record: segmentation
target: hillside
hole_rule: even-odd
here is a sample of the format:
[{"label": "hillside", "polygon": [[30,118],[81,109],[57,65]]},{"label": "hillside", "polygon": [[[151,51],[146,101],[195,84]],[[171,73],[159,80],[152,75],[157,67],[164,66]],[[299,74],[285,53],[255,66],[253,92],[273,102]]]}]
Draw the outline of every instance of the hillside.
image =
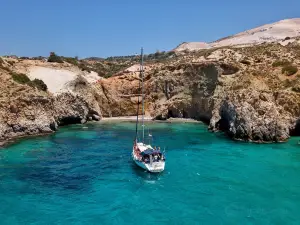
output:
[{"label": "hillside", "polygon": [[[67,63],[61,64],[44,62],[40,60],[14,59],[0,57],[0,76],[1,80],[0,87],[0,144],[5,143],[14,138],[32,135],[38,135],[55,131],[59,126],[74,123],[86,122],[86,120],[99,120],[101,115],[92,86],[82,74],[72,74],[72,70],[76,69],[76,67]],[[67,78],[57,79],[57,76],[64,76],[69,72],[68,83],[65,82]],[[40,68],[39,70],[32,73],[32,69]]]},{"label": "hillside", "polygon": [[300,18],[295,18],[293,19],[288,19],[277,22],[271,24],[267,24],[259,27],[242,32],[210,43],[196,42],[190,42],[184,43],[178,46],[174,51],[190,50],[190,51],[194,50],[198,50],[213,47],[235,46],[246,45],[255,45],[265,43],[276,42],[280,42],[284,45],[295,40],[296,38],[300,36]]},{"label": "hillside", "polygon": [[[193,118],[207,123],[212,131],[224,130],[232,139],[262,142],[275,142],[286,141],[290,135],[300,134],[298,123],[300,115],[300,78],[298,70],[300,63],[300,45],[295,43],[284,46],[277,44],[264,44],[251,47],[235,48],[216,48],[187,53],[166,62],[154,63],[145,74],[146,102],[146,114],[158,119],[167,119],[171,117],[188,118]],[[104,115],[109,116],[134,115],[138,91],[138,76],[135,72],[101,80],[96,86],[105,92],[105,102],[102,103]]]},{"label": "hillside", "polygon": [[[278,43],[268,43],[236,48],[232,47],[223,47],[204,49],[198,51],[186,52],[159,53],[146,61],[145,70],[145,104],[146,115],[156,119],[163,120],[173,117],[182,118],[191,118],[205,122],[212,131],[222,131],[228,134],[232,139],[239,140],[261,142],[277,142],[286,141],[292,135],[300,135],[300,69],[300,44],[295,41],[284,46]],[[1,91],[0,98],[0,142],[16,137],[53,132],[61,125],[76,123],[84,123],[89,120],[98,120],[102,117],[121,116],[130,116],[135,115],[137,101],[139,93],[139,73],[138,58],[131,59],[125,58],[112,58],[99,61],[68,59],[62,62],[49,62],[39,59],[14,59],[2,57],[0,63]],[[105,74],[111,74],[103,76],[98,71],[100,65]],[[46,90],[42,84],[47,85]]]}]

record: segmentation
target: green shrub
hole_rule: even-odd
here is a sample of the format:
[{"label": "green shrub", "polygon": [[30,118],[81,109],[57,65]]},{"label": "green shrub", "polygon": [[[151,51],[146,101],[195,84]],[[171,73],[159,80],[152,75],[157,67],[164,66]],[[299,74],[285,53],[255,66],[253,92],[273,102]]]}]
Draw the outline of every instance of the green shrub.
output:
[{"label": "green shrub", "polygon": [[282,73],[287,75],[288,76],[292,75],[298,72],[298,68],[297,67],[292,65],[289,65],[282,68]]},{"label": "green shrub", "polygon": [[43,91],[47,91],[47,86],[42,80],[38,79],[34,79],[33,81],[29,81],[28,84],[30,86],[38,88],[38,89]]},{"label": "green shrub", "polygon": [[67,57],[63,57],[63,60],[69,63],[77,66],[78,64],[78,59],[77,58]]},{"label": "green shrub", "polygon": [[49,58],[48,57],[48,62],[52,62],[63,63],[63,61],[61,57],[57,55],[53,52],[51,52]]},{"label": "green shrub", "polygon": [[30,59],[35,60],[42,60],[46,59],[42,56],[37,56],[39,57],[33,57]]},{"label": "green shrub", "polygon": [[20,57],[20,59],[25,60],[29,60],[31,58],[27,57]]},{"label": "green shrub", "polygon": [[80,63],[78,66],[82,71],[86,71],[90,73],[91,71],[91,69],[84,63]]},{"label": "green shrub", "polygon": [[21,84],[25,84],[29,82],[30,82],[30,80],[26,74],[13,72],[11,74],[14,81],[16,81],[16,82]]},{"label": "green shrub", "polygon": [[34,87],[38,88],[38,89],[43,91],[47,91],[47,86],[43,81],[39,79],[35,79],[31,81],[26,74],[21,73],[11,72],[12,77],[15,82],[22,84],[26,84],[32,87]]},{"label": "green shrub", "polygon": [[291,64],[291,62],[287,60],[275,60],[277,61],[273,62],[272,66],[274,67],[287,66]]},{"label": "green shrub", "polygon": [[220,66],[223,70],[222,76],[223,75],[229,75],[237,73],[239,70],[239,68],[234,65],[230,64],[221,63]]},{"label": "green shrub", "polygon": [[292,87],[292,91],[300,93],[300,87],[298,86],[296,87]]}]

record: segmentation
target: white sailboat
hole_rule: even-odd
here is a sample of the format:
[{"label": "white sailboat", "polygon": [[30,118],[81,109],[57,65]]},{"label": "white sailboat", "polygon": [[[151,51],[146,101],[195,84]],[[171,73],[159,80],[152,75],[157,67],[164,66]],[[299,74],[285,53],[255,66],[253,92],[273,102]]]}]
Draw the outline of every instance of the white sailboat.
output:
[{"label": "white sailboat", "polygon": [[145,136],[144,113],[144,83],[144,79],[143,56],[143,49],[142,47],[141,52],[140,75],[141,81],[139,84],[139,90],[141,87],[142,103],[142,139],[138,141],[138,133],[139,115],[138,117],[139,111],[139,96],[138,99],[137,113],[136,128],[136,133],[134,142],[133,146],[132,155],[134,162],[140,167],[150,172],[154,173],[158,173],[163,171],[165,167],[165,157],[163,153],[161,152],[159,146],[157,149],[152,147],[150,144],[145,144]]}]

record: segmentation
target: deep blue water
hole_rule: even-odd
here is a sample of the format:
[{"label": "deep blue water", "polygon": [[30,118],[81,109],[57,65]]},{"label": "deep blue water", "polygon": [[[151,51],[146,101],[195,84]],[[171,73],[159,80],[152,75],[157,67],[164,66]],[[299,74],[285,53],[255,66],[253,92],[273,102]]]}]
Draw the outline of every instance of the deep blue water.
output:
[{"label": "deep blue water", "polygon": [[0,224],[10,225],[21,224],[142,224],[261,224],[300,224],[300,146],[295,138],[284,144],[252,144],[229,141],[222,133],[215,134],[209,133],[203,124],[182,124],[154,123],[150,125],[156,145],[166,149],[166,170],[160,175],[146,173],[133,163],[130,157],[134,133],[134,124],[129,122],[119,123],[110,123],[104,122],[85,125],[77,125],[61,128],[59,132],[49,136],[24,139],[0,151]]}]

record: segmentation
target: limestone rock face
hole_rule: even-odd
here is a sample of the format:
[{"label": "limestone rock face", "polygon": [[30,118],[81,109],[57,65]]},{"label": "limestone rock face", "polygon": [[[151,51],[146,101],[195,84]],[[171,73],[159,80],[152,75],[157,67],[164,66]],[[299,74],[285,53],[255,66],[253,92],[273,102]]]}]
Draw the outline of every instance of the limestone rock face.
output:
[{"label": "limestone rock face", "polygon": [[[82,87],[84,80],[80,78],[73,82],[69,92],[65,92],[55,96],[26,85],[22,85],[12,81],[10,75],[0,71],[3,82],[0,83],[0,89],[2,90],[0,94],[0,144],[14,138],[31,135],[37,135],[46,133],[50,133],[58,129],[58,125],[63,125],[77,123],[82,123],[86,122],[87,117],[92,116],[92,114],[96,121],[101,119],[101,112],[97,101],[95,100],[92,87],[87,82],[83,88]],[[83,90],[81,90],[80,85]]]},{"label": "limestone rock face", "polygon": [[60,125],[64,125],[76,123],[79,123],[86,118],[89,112],[88,104],[87,104],[81,96],[77,95],[77,96],[71,93],[64,93],[57,96],[54,103],[55,114],[55,118],[59,126]]},{"label": "limestone rock face", "polygon": [[[154,102],[154,110],[150,113],[157,118],[166,119],[170,117],[188,118],[192,118],[205,121],[209,121],[214,103],[213,97],[218,83],[218,77],[220,76],[221,70],[217,64],[211,63],[203,63],[197,64],[178,65],[173,67],[168,66],[164,68],[155,76],[149,80],[151,86],[155,88],[150,88],[148,90],[150,97],[155,98],[157,95],[165,97]],[[155,89],[156,93],[151,92]],[[165,98],[165,102],[161,100]]]},{"label": "limestone rock face", "polygon": [[[279,142],[286,141],[292,135],[300,135],[300,94],[298,90],[300,76],[296,74],[289,77],[281,73],[282,69],[272,65],[279,58],[289,57],[296,65],[300,64],[299,52],[292,52],[297,49],[294,45],[285,47],[276,45],[263,45],[255,47],[239,48],[227,48],[203,50],[202,52],[188,53],[166,63],[157,63],[152,65],[151,69],[145,72],[144,82],[145,98],[145,106],[146,114],[158,119],[164,120],[172,117],[197,119],[207,123],[211,131],[223,131],[236,140],[260,142]],[[99,93],[105,93],[105,108],[116,114],[121,115],[135,114],[137,98],[133,102],[134,97],[139,93],[138,76],[123,75],[104,80]]]},{"label": "limestone rock face", "polygon": [[272,93],[260,93],[254,90],[250,91],[241,91],[234,96],[223,100],[220,105],[220,107],[216,107],[214,114],[210,121],[210,129],[215,130],[224,130],[232,139],[261,142],[277,142],[286,141],[289,137],[289,132],[290,122],[289,117],[283,117],[280,113],[283,109],[281,106],[277,105]]},{"label": "limestone rock face", "polygon": [[[145,114],[154,118],[164,120],[172,117],[185,118],[191,118],[202,121],[208,124],[211,131],[223,131],[235,140],[262,142],[278,142],[285,141],[292,135],[300,135],[300,71],[288,77],[281,72],[287,62],[299,69],[300,61],[300,45],[297,41],[285,46],[278,44],[263,44],[251,47],[228,47],[204,49],[192,52],[184,51],[174,53],[171,58],[155,59],[146,63],[144,78]],[[84,123],[91,120],[99,120],[103,117],[120,116],[132,116],[137,114],[137,102],[141,101],[141,90],[139,72],[129,68],[109,78],[102,78],[95,83],[87,82],[86,76],[78,76],[64,86],[64,92],[53,94],[40,91],[27,85],[22,85],[13,81],[12,77],[6,69],[10,64],[5,62],[4,69],[0,67],[0,142],[15,137],[51,132],[57,130],[58,126],[75,123]],[[119,62],[127,65],[131,59],[121,58]],[[118,61],[114,61],[112,65],[117,65]],[[141,106],[138,114],[142,113]]]},{"label": "limestone rock face", "polygon": [[[139,94],[139,79],[138,75],[134,74],[135,75],[125,75],[113,77],[106,79],[101,80],[98,84],[95,85],[96,94],[95,95],[96,100],[101,109],[102,116],[106,117],[127,116],[132,116],[136,115],[138,97],[141,102]],[[148,104],[146,103],[146,109]]]}]

